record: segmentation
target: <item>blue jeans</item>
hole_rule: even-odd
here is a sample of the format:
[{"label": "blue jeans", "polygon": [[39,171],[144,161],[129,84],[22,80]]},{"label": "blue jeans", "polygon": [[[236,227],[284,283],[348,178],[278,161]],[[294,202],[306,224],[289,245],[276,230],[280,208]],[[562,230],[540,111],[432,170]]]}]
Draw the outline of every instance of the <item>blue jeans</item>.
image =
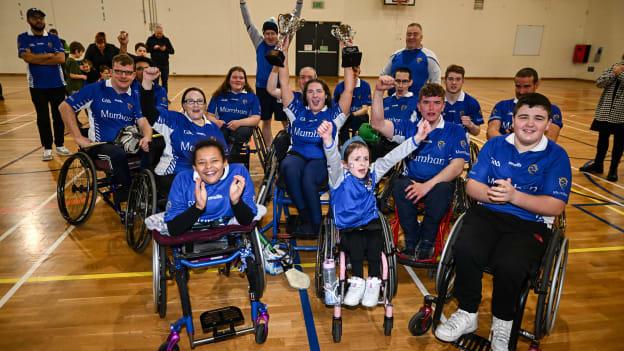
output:
[{"label": "blue jeans", "polygon": [[320,226],[321,220],[321,206],[319,192],[321,188],[327,181],[327,167],[325,159],[311,159],[307,160],[299,156],[288,154],[280,164],[280,176],[284,179],[288,194],[302,217],[309,220],[314,226]]}]

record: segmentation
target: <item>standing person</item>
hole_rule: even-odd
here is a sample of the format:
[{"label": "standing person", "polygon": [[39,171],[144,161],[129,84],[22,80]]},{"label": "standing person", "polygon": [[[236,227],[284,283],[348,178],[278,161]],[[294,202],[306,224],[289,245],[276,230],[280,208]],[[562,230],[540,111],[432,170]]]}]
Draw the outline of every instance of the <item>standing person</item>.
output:
[{"label": "standing person", "polygon": [[127,53],[127,47],[129,39],[127,32],[121,31],[117,39],[120,44],[120,48],[117,48],[114,44],[107,43],[106,34],[103,32],[96,32],[95,41],[88,46],[85,55],[85,59],[90,61],[92,64],[92,69],[96,72],[100,72],[100,67],[103,66],[112,67],[112,58],[121,53]]},{"label": "standing person", "polygon": [[84,46],[79,42],[71,42],[69,48],[70,53],[65,63],[65,70],[67,77],[67,95],[69,96],[80,90],[84,85],[87,79],[87,74],[80,69],[82,64],[81,60],[85,50]]},{"label": "standing person", "polygon": [[441,84],[441,68],[437,57],[434,52],[422,46],[422,41],[423,37],[421,24],[416,23],[410,23],[407,28],[405,41],[407,46],[392,54],[389,61],[382,71],[382,75],[394,76],[396,70],[400,67],[405,67],[409,69],[411,73],[413,82],[409,89],[413,94],[417,96],[420,90],[426,82]]},{"label": "standing person", "polygon": [[451,65],[446,69],[444,81],[446,89],[445,98],[445,107],[443,113],[443,118],[448,122],[462,125],[469,134],[474,136],[478,136],[480,132],[480,127],[484,122],[479,102],[474,98],[463,91],[463,87],[465,71],[462,66],[455,65]]},{"label": "standing person", "polygon": [[169,56],[174,54],[174,48],[169,38],[164,35],[163,26],[157,23],[154,27],[154,31],[152,36],[148,37],[146,41],[147,51],[151,54],[151,58],[154,63],[155,67],[159,68],[161,73],[162,87],[168,92],[169,62]]},{"label": "standing person", "polygon": [[[31,96],[37,115],[37,125],[41,143],[44,148],[42,159],[46,161],[52,160],[52,144],[54,140],[57,153],[61,155],[70,155],[69,151],[64,145],[64,124],[58,109],[65,97],[65,85],[62,66],[65,62],[65,53],[58,36],[50,35],[45,31],[45,13],[38,8],[30,8],[27,12],[27,21],[30,26],[30,31],[19,34],[17,38],[18,56],[28,64],[27,77]],[[52,111],[52,116],[54,133],[52,133],[50,122],[50,107]]]},{"label": "standing person", "polygon": [[[341,145],[354,134],[358,131],[361,125],[369,122],[369,117],[368,113],[371,102],[371,92],[370,85],[365,81],[359,78],[361,71],[360,66],[354,66],[353,71],[356,79],[352,102],[350,111],[351,113],[341,130],[339,134],[339,144]],[[334,100],[338,101],[344,89],[344,81],[340,81],[337,85],[334,91]]]},{"label": "standing person", "polygon": [[148,53],[146,44],[141,42],[137,43],[136,43],[134,47],[135,51],[135,55],[133,56],[140,57],[138,56],[144,57],[148,57]]},{"label": "standing person", "polygon": [[[245,0],[240,0],[240,7],[243,20],[247,31],[256,52],[256,91],[261,107],[262,132],[266,145],[271,145],[272,141],[271,119],[274,114],[276,120],[281,122],[285,128],[287,122],[287,118],[283,111],[283,105],[279,103],[275,97],[271,96],[267,90],[267,81],[272,67],[265,57],[267,53],[275,48],[278,38],[278,27],[274,19],[270,19],[264,22],[261,33],[253,23]],[[300,17],[303,4],[303,0],[297,0],[294,13],[298,17]]]},{"label": "standing person", "polygon": [[[529,67],[519,69],[514,78],[515,92],[515,98],[506,100],[499,101],[494,107],[488,120],[487,135],[488,140],[496,136],[505,135],[509,134],[513,132],[512,125],[514,108],[519,98],[527,94],[535,93],[540,83],[539,77],[537,71]],[[550,139],[556,142],[558,138],[561,128],[563,128],[562,115],[561,111],[558,106],[552,103],[552,122],[546,132],[546,136]]]},{"label": "standing person", "polygon": [[609,145],[609,138],[613,133],[614,139],[610,168],[607,176],[607,180],[612,181],[618,181],[618,166],[624,150],[624,54],[621,61],[615,64],[601,74],[596,83],[598,87],[603,88],[602,94],[596,108],[595,117],[590,129],[599,132],[596,154],[594,160],[588,162],[579,169],[580,171],[594,173],[603,173],[603,164]]},{"label": "standing person", "polygon": [[59,39],[64,49],[65,54],[68,55],[69,55],[70,51],[69,47],[66,41],[60,37],[58,32],[57,29],[53,28],[52,28],[48,31],[50,35],[51,34],[56,36],[60,38]]}]

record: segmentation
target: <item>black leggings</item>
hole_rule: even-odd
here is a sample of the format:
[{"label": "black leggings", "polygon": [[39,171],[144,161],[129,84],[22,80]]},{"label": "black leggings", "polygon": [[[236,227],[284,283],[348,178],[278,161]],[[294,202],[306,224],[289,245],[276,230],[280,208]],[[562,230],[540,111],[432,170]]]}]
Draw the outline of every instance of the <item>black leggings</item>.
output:
[{"label": "black leggings", "polygon": [[624,149],[624,128],[619,128],[613,131],[599,131],[599,135],[598,139],[596,156],[595,159],[595,163],[599,165],[603,164],[607,151],[609,147],[609,138],[612,133],[614,136],[614,143],[612,152],[611,167],[612,170],[615,171],[621,159]]},{"label": "black leggings", "polygon": [[383,248],[383,237],[380,219],[376,219],[364,227],[351,230],[343,230],[341,233],[341,248],[348,254],[351,264],[351,268],[353,276],[364,278],[363,267],[364,257],[368,262],[368,276],[381,278],[381,255]]}]

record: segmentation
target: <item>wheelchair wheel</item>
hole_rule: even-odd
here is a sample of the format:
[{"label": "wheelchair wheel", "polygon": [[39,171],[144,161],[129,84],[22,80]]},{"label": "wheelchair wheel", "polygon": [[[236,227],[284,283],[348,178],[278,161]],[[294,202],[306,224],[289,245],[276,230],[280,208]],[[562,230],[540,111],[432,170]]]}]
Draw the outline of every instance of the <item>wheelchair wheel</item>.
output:
[{"label": "wheelchair wheel", "polygon": [[64,219],[69,223],[75,225],[81,224],[88,219],[94,209],[97,196],[97,182],[95,166],[89,156],[83,152],[77,152],[69,157],[63,164],[60,170],[57,186],[57,200],[59,209]]},{"label": "wheelchair wheel", "polygon": [[341,318],[336,318],[332,320],[332,334],[333,342],[338,344],[341,340],[342,330],[342,322]]},{"label": "wheelchair wheel", "polygon": [[156,209],[157,195],[155,177],[151,171],[145,169],[134,177],[130,187],[125,222],[126,239],[129,247],[138,253],[143,252],[149,242],[151,237],[144,220],[149,216],[155,213]]},{"label": "wheelchair wheel", "polygon": [[462,225],[465,214],[462,214],[456,221],[450,231],[445,242],[436,273],[436,286],[436,291],[439,295],[443,291],[446,293],[445,300],[452,296],[455,271],[453,253],[452,249]]},{"label": "wheelchair wheel", "polygon": [[540,295],[537,303],[542,303],[547,302],[544,312],[544,334],[547,335],[551,333],[554,327],[558,311],[565,278],[568,252],[569,246],[569,242],[567,238],[563,237],[559,246],[557,254],[553,262],[553,266],[549,275],[549,287],[547,295]]},{"label": "wheelchair wheel", "polygon": [[453,218],[454,218],[466,212],[470,208],[472,204],[471,200],[468,196],[465,189],[466,181],[462,176],[458,176],[455,181],[455,189],[453,197],[453,211]]},{"label": "wheelchair wheel", "polygon": [[247,263],[248,267],[247,275],[251,286],[255,287],[254,293],[257,300],[261,299],[266,286],[266,280],[264,263],[264,259],[261,240],[260,239],[260,234],[257,228],[256,228],[250,233],[251,239],[251,244],[254,256],[254,259],[248,259]]},{"label": "wheelchair wheel", "polygon": [[318,240],[317,246],[316,259],[314,282],[316,296],[323,301],[324,299],[324,292],[323,269],[323,264],[325,260],[329,256],[326,256],[332,252],[328,250],[328,236],[331,232],[331,227],[330,229],[331,222],[328,215],[324,220]]},{"label": "wheelchair wheel", "polygon": [[474,142],[470,141],[469,145],[470,151],[470,160],[469,164],[468,171],[470,171],[472,167],[477,161],[478,155],[480,150],[478,145]]},{"label": "wheelchair wheel", "polygon": [[153,267],[152,266],[153,274],[153,294],[155,310],[162,319],[166,316],[167,302],[167,284],[166,280],[167,264],[166,247],[162,246],[154,241],[152,245],[153,247],[153,253],[152,257]]},{"label": "wheelchair wheel", "polygon": [[432,324],[432,319],[429,317],[427,317],[424,311],[420,311],[413,315],[408,324],[408,329],[412,335],[416,336],[420,336],[426,333],[430,328]]},{"label": "wheelchair wheel", "polygon": [[383,325],[384,329],[384,335],[387,336],[391,336],[391,334],[393,326],[393,318],[391,317],[384,317],[384,321]]},{"label": "wheelchair wheel", "polygon": [[393,237],[389,222],[381,212],[377,212],[381,220],[384,239],[384,252],[388,261],[388,280],[389,278],[388,286],[388,290],[387,296],[390,302],[396,295],[398,290],[398,283],[397,260],[393,241]]}]

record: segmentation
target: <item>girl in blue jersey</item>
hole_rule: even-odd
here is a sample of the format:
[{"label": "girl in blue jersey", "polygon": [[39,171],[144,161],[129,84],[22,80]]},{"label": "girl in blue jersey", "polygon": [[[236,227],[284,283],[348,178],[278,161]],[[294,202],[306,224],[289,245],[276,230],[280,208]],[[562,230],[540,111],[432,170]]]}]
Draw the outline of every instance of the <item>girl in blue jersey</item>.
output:
[{"label": "girl in blue jersey", "polygon": [[242,67],[236,66],[230,69],[221,85],[215,91],[212,95],[208,108],[208,118],[220,128],[225,138],[230,146],[230,156],[235,157],[241,153],[243,145],[248,142],[252,134],[253,130],[260,122],[260,104],[258,99],[250,85],[248,84],[246,72]]},{"label": "girl in blue jersey", "polygon": [[249,225],[258,211],[254,202],[254,190],[253,183],[246,168],[238,164],[229,165],[226,159],[224,150],[221,144],[213,139],[201,141],[195,147],[193,153],[193,170],[185,170],[177,175],[170,190],[165,217],[169,233],[173,236],[182,234],[190,229],[196,223],[205,226],[217,226],[226,224],[234,217],[240,225]]},{"label": "girl in blue jersey", "polygon": [[316,130],[324,120],[336,123],[336,131],[341,128],[349,113],[354,89],[354,80],[352,68],[345,68],[345,90],[337,103],[332,103],[330,90],[324,81],[317,79],[309,80],[304,87],[304,100],[295,99],[289,82],[288,57],[288,51],[289,39],[284,46],[284,53],[286,60],[283,67],[279,68],[279,81],[281,88],[281,97],[285,111],[290,123],[291,141],[291,149],[280,165],[280,176],[284,177],[287,191],[298,211],[301,221],[296,230],[299,234],[318,234],[321,221],[321,207],[319,195],[319,191],[327,179],[326,163],[321,139]]},{"label": "girl in blue jersey", "polygon": [[[383,240],[374,191],[378,180],[397,163],[414,151],[431,130],[430,124],[426,121],[420,124],[417,133],[398,146],[385,156],[370,165],[370,152],[365,142],[358,136],[351,138],[342,146],[342,163],[336,141],[333,135],[333,124],[324,120],[318,128],[318,134],[322,137],[329,170],[329,178],[331,206],[336,226],[341,234],[341,246],[349,255],[353,275],[349,280],[349,288],[344,300],[345,305],[356,306],[361,302],[364,307],[373,307],[377,305],[381,284],[380,275],[381,254],[383,247]],[[363,267],[364,257],[368,262],[368,279],[364,282]]]},{"label": "girl in blue jersey", "polygon": [[202,90],[194,87],[186,89],[182,95],[182,101],[183,113],[169,110],[155,106],[155,100],[153,96],[153,81],[158,78],[159,70],[155,67],[144,68],[141,95],[141,106],[144,114],[158,133],[162,135],[165,146],[159,161],[155,169],[156,179],[159,192],[166,198],[176,173],[186,170],[191,170],[193,165],[192,153],[195,145],[201,140],[212,139],[217,140],[225,149],[227,144],[219,128],[207,119],[204,113],[206,109],[206,99]]}]

